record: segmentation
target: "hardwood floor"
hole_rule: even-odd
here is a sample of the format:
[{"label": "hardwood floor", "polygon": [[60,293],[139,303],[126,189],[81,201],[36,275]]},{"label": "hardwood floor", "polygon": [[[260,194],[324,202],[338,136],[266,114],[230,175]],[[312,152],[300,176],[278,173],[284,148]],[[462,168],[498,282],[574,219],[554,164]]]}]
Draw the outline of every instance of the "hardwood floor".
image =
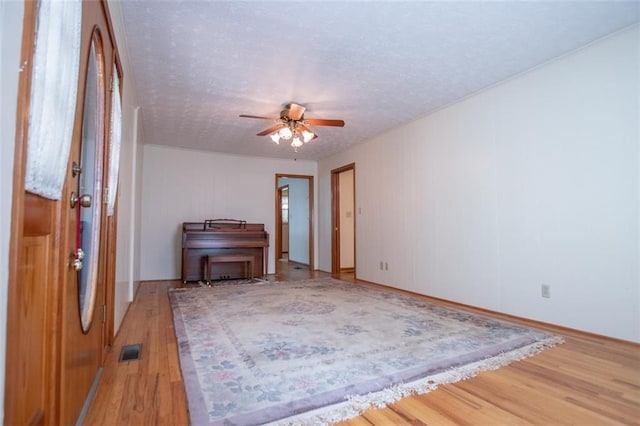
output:
[{"label": "hardwood floor", "polygon": [[[565,337],[566,343],[495,371],[484,372],[469,380],[443,386],[428,394],[408,397],[383,409],[369,410],[359,417],[340,423],[344,426],[377,425],[521,425],[527,424],[560,425],[640,425],[640,346],[565,330],[551,329]],[[136,300],[131,305],[112,349],[107,356],[102,379],[85,421],[84,425],[188,425],[188,417],[167,290],[181,285],[180,281],[142,282]],[[329,274],[292,268],[283,263],[277,274],[269,277],[271,281],[324,276]],[[142,343],[142,359],[135,361],[117,362],[122,345]],[[347,274],[343,279],[354,281]]]}]

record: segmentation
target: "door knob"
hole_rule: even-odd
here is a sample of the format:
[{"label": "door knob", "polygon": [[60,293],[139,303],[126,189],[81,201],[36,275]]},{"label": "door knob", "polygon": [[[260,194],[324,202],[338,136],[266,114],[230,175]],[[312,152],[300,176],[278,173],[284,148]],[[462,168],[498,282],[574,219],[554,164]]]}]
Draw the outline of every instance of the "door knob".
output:
[{"label": "door knob", "polygon": [[91,207],[92,203],[92,196],[88,194],[83,194],[79,196],[76,192],[72,192],[71,195],[70,200],[71,204],[71,208],[75,208],[75,206],[79,203],[81,207],[88,208],[86,207]]},{"label": "door knob", "polygon": [[92,196],[88,194],[85,194],[81,195],[79,200],[80,204],[80,206],[86,208],[91,207],[92,203]]}]

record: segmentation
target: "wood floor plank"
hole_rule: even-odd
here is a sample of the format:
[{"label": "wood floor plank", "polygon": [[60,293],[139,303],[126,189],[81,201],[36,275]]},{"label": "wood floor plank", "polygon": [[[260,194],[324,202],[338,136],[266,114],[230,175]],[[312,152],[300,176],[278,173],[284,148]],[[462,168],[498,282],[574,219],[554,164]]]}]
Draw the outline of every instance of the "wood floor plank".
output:
[{"label": "wood floor plank", "polygon": [[592,386],[581,380],[582,388],[577,388],[569,383],[570,378],[566,376],[558,381],[550,379],[547,374],[539,374],[539,368],[532,369],[525,363],[520,363],[501,373],[506,379],[519,380],[524,376],[520,373],[525,370],[529,377],[535,378],[535,384],[532,379],[522,384],[541,394],[544,399],[561,399],[575,407],[577,411],[581,411],[578,407],[582,407],[586,415],[597,417],[601,417],[603,422],[613,420],[622,424],[631,424],[640,407],[631,400],[625,399],[617,392],[612,392],[602,385]]},{"label": "wood floor plank", "polygon": [[[537,355],[494,371],[482,372],[475,378],[443,386],[427,394],[410,396],[381,409],[370,409],[357,418],[341,422],[342,426],[429,425],[517,425],[534,424],[557,425],[640,425],[640,345],[632,344],[573,331],[551,328],[554,333],[564,335],[567,342]],[[169,289],[182,286],[181,281],[155,281],[142,283],[136,298],[130,307],[112,348],[107,355],[101,381],[85,421],[85,425],[164,425],[189,425],[186,397],[179,362],[172,316],[168,296]],[[121,346],[133,343],[143,343],[142,358],[134,361],[117,362]],[[272,280],[301,279],[328,275],[324,273],[282,269]]]},{"label": "wood floor plank", "polygon": [[452,386],[444,386],[431,395],[417,395],[414,398],[422,402],[424,406],[431,407],[441,413],[446,413],[456,425],[467,424],[473,425],[482,424],[508,424],[514,426],[526,424],[523,420],[502,409],[493,405],[488,406],[485,400],[477,397],[459,388]]},{"label": "wood floor plank", "polygon": [[368,410],[362,414],[361,418],[366,419],[371,425],[388,424],[400,424],[405,423],[408,419],[402,416],[398,413],[389,408],[385,409],[372,409]]}]

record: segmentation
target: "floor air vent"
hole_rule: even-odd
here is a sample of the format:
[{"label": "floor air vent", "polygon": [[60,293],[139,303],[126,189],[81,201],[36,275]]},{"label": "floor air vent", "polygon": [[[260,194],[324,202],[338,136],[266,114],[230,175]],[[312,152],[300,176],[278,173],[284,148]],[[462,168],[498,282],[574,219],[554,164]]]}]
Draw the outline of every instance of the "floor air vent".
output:
[{"label": "floor air vent", "polygon": [[135,360],[139,360],[141,355],[141,348],[142,344],[132,344],[123,346],[120,354],[119,361],[120,362]]}]

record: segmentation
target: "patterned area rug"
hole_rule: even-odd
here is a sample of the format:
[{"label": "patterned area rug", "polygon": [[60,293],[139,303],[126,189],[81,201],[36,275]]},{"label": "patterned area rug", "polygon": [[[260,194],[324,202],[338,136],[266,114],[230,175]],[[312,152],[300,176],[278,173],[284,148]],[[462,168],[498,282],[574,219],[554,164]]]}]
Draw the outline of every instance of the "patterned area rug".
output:
[{"label": "patterned area rug", "polygon": [[439,385],[471,377],[483,370],[493,369],[532,355],[547,347],[563,342],[561,338],[545,332],[452,308],[411,297],[327,278],[300,281],[172,290],[169,294],[173,311],[181,364],[192,425],[309,424],[326,424],[354,417],[372,405],[383,406],[412,393],[426,393]]}]

